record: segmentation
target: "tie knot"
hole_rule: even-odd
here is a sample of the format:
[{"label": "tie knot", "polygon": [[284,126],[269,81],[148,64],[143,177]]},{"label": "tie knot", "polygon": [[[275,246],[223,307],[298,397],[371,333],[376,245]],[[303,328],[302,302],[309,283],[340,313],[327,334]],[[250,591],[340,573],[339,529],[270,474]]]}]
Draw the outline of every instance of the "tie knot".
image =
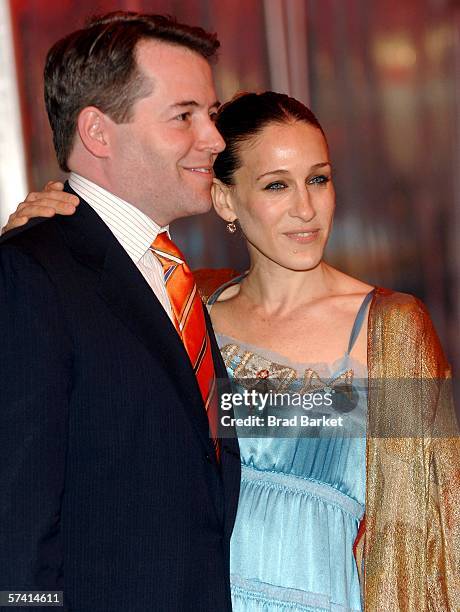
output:
[{"label": "tie knot", "polygon": [[168,236],[166,232],[161,232],[154,241],[151,246],[151,250],[159,257],[169,259],[176,263],[183,264],[185,260],[181,252],[171,239]]}]

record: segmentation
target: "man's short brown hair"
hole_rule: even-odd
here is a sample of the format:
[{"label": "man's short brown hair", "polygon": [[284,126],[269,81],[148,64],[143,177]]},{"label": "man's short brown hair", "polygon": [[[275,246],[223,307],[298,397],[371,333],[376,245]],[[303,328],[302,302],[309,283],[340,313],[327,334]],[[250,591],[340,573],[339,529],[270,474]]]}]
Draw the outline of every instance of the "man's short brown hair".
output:
[{"label": "man's short brown hair", "polygon": [[216,35],[208,33],[201,28],[178,23],[173,17],[117,11],[90,20],[86,27],[70,34],[56,43],[48,53],[44,72],[45,86],[45,100],[58,162],[62,170],[69,171],[67,162],[73,146],[78,116],[81,110],[88,106],[95,106],[117,123],[130,122],[133,104],[138,100],[151,94],[152,85],[139,69],[136,60],[136,45],[143,40],[156,40],[185,47],[198,53],[208,60],[214,56],[219,46]]}]

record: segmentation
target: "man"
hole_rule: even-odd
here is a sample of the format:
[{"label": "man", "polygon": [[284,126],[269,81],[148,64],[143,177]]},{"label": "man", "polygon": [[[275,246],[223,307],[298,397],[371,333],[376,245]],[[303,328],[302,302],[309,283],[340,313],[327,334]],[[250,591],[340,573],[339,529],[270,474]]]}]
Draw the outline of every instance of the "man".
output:
[{"label": "man", "polygon": [[[182,256],[169,239],[168,224],[178,218],[209,210],[213,160],[224,144],[212,121],[217,105],[209,61],[219,45],[213,36],[163,17],[117,12],[98,19],[55,44],[48,55],[45,72],[45,97],[60,167],[72,171],[65,190],[81,200],[75,215],[35,221],[4,236],[0,248],[0,362],[2,377],[0,396],[0,590],[64,591],[65,609],[72,612],[219,611],[231,610],[229,582],[229,540],[236,510],[239,480],[239,459],[236,440],[215,440],[215,379],[226,375],[210,326]],[[180,294],[186,284],[189,294]]]}]

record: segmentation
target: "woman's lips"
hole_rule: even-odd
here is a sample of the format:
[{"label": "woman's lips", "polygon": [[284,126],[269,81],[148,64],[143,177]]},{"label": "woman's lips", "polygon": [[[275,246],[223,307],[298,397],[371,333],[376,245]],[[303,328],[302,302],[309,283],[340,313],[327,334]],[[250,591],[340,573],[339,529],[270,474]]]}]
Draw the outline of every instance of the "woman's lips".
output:
[{"label": "woman's lips", "polygon": [[320,229],[315,229],[313,230],[308,230],[288,232],[284,232],[283,235],[287,237],[287,238],[300,244],[307,244],[312,242],[316,240],[319,234]]}]

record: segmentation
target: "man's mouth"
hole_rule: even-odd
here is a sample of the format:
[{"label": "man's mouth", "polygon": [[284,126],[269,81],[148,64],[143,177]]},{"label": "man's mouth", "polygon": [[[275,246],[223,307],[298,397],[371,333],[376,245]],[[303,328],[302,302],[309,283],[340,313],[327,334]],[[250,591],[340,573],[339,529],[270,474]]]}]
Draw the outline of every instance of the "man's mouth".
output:
[{"label": "man's mouth", "polygon": [[212,172],[212,167],[190,167],[185,169],[192,172],[197,173],[208,175],[212,175],[213,171]]}]

